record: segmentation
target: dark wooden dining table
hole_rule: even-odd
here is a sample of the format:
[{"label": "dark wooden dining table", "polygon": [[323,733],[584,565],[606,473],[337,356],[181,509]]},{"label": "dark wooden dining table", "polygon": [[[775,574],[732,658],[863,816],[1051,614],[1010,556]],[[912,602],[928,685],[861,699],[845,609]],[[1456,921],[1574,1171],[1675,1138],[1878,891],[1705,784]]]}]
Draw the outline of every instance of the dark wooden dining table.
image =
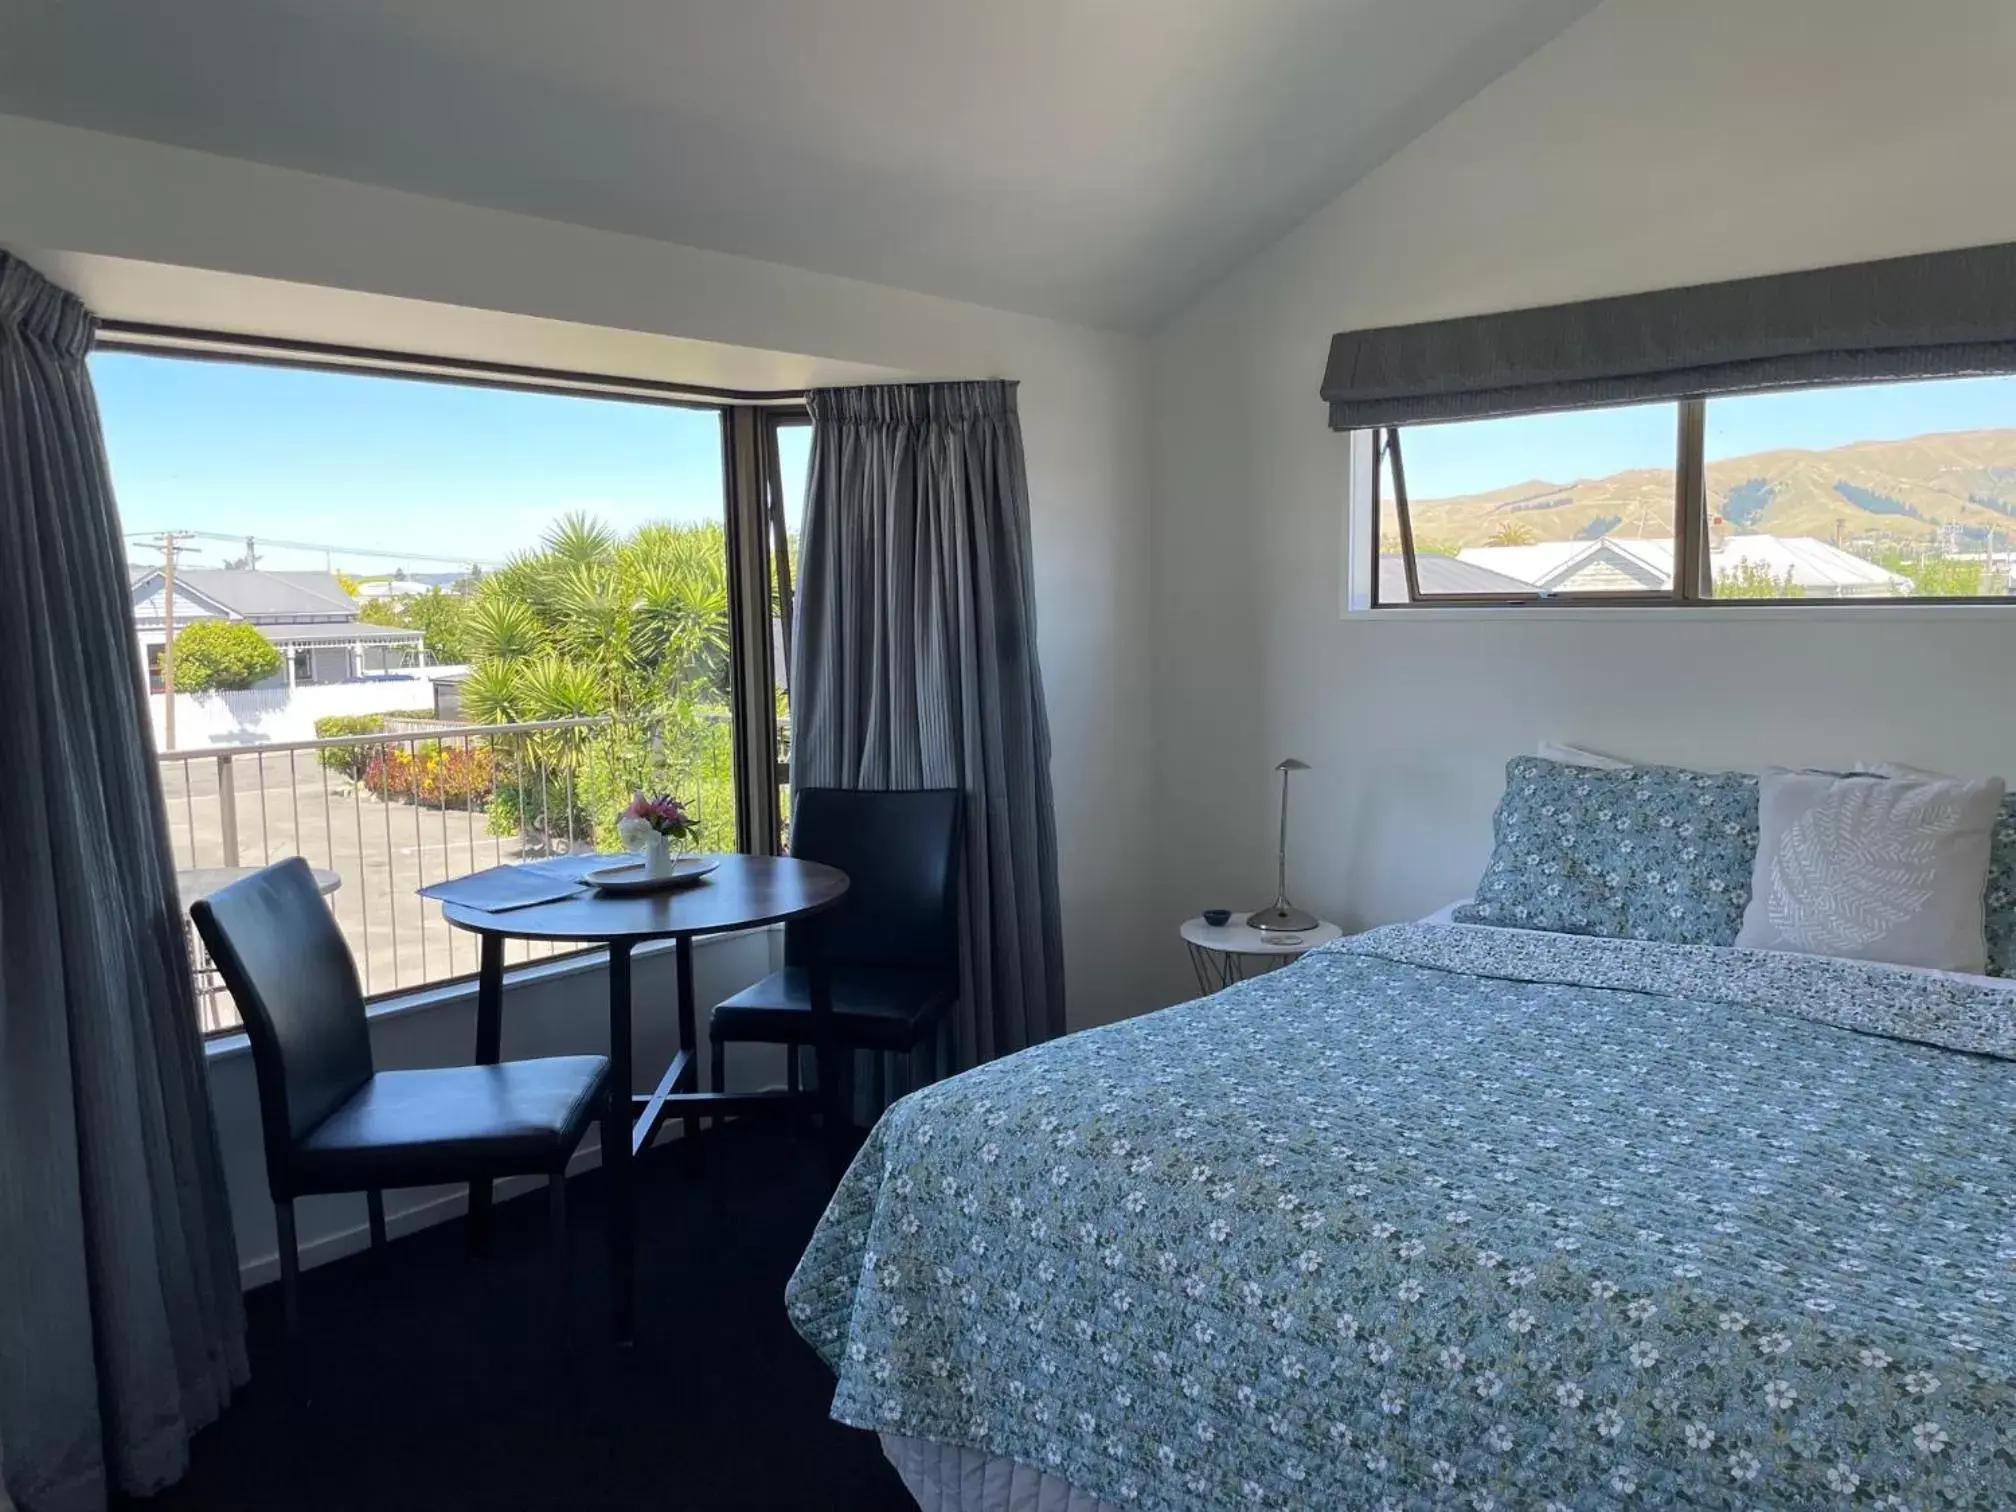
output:
[{"label": "dark wooden dining table", "polygon": [[[545,903],[495,913],[452,902],[442,904],[446,921],[481,938],[475,1057],[480,1064],[497,1064],[501,1053],[504,947],[509,939],[608,946],[610,1101],[603,1123],[602,1161],[609,1202],[609,1247],[615,1332],[620,1342],[633,1338],[635,1317],[635,1217],[632,1163],[670,1116],[682,1119],[688,1151],[695,1151],[700,1119],[818,1111],[829,1147],[842,1137],[843,1114],[837,1103],[839,1079],[828,1022],[832,1010],[827,955],[816,936],[820,915],[842,901],[849,878],[836,868],[786,857],[723,854],[715,870],[697,881],[661,892],[619,895],[591,891]],[[696,937],[804,920],[816,931],[807,954],[811,1007],[808,1041],[815,1053],[817,1089],[810,1094],[774,1090],[737,1094],[700,1087],[692,949]],[[679,1050],[649,1094],[636,1091],[632,1055],[632,953],[638,945],[663,940],[674,942]],[[490,1182],[470,1186],[471,1234],[479,1245],[487,1235],[491,1205]]]}]

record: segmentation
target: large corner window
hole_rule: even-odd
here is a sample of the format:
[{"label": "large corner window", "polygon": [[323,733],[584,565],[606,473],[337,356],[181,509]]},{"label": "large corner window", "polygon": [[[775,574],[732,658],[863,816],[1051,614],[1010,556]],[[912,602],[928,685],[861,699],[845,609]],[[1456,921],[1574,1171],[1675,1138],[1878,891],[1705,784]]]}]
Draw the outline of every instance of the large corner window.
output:
[{"label": "large corner window", "polygon": [[[477,951],[416,889],[496,863],[616,846],[614,819],[635,788],[676,793],[696,809],[707,849],[777,849],[791,551],[785,493],[802,494],[804,405],[785,396],[686,396],[626,382],[343,353],[219,350],[115,335],[91,360],[131,567],[137,657],[149,669],[154,733],[183,903],[239,871],[298,854],[315,867],[373,999],[472,975]],[[199,953],[196,991],[206,1033],[236,1028],[236,1008]],[[511,962],[543,958],[548,948],[513,941]]]},{"label": "large corner window", "polygon": [[2008,602],[2016,595],[2016,376],[1983,376],[1827,387],[1374,429],[1371,498],[1361,507],[1374,608],[1434,605]]}]

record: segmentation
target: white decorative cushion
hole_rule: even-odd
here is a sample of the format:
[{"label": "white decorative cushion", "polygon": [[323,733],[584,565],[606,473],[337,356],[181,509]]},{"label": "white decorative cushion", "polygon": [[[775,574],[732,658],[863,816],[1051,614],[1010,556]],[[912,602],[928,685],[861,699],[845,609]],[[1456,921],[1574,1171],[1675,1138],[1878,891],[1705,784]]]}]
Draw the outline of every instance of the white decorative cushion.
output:
[{"label": "white decorative cushion", "polygon": [[1977,973],[1987,964],[1983,901],[1992,835],[2006,787],[2001,778],[1977,781],[1773,771],[1762,776],[1759,789],[1759,840],[1752,892],[1735,945]]}]

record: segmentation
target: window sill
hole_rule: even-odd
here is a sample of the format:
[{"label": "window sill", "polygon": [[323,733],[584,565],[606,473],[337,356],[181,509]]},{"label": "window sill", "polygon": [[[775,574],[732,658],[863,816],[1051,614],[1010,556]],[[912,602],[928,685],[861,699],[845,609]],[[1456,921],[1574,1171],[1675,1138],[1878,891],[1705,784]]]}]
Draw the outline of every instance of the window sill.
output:
[{"label": "window sill", "polygon": [[1734,603],[1719,605],[1622,604],[1614,605],[1423,605],[1346,608],[1339,617],[1346,622],[1482,621],[1501,626],[1514,621],[1573,622],[1613,622],[1622,617],[1664,623],[1691,621],[1914,623],[2016,623],[2016,598],[2005,604],[1956,603],[1945,604],[1904,599],[1860,603],[1818,600],[1782,604]]},{"label": "window sill", "polygon": [[[414,990],[371,1003],[366,1017],[373,1022],[449,1006],[473,1005],[477,992],[477,982],[471,979]],[[506,973],[504,983],[507,994],[515,986],[532,982],[564,979],[604,970],[607,958],[605,950],[590,948],[559,959],[515,968]],[[241,1032],[221,1035],[204,1042],[205,1058],[210,1062],[230,1060],[250,1053],[249,1037]],[[706,949],[745,937],[775,932],[782,927],[774,925],[698,937],[693,943],[696,949]],[[667,939],[640,945],[633,952],[633,960],[669,953],[676,942]]]}]

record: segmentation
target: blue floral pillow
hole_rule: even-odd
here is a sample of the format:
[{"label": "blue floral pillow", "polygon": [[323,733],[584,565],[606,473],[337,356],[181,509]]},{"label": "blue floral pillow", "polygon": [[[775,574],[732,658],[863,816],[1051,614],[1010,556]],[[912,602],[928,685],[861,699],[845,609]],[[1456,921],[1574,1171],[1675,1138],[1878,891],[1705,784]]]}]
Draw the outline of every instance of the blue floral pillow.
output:
[{"label": "blue floral pillow", "polygon": [[1985,897],[1985,914],[1988,975],[2016,976],[2016,794],[2005,799],[1991,842],[1990,861]]},{"label": "blue floral pillow", "polygon": [[[1653,765],[1600,771],[1530,756],[1508,762],[1506,789],[1494,819],[1496,848],[1471,904],[1455,911],[1455,921],[1684,944],[1729,945],[1735,940],[1747,905],[1758,840],[1758,784],[1754,775],[1702,773]],[[2011,910],[2016,914],[2016,847],[2012,847]],[[2012,919],[2012,948],[2016,948],[2016,919]]]}]

